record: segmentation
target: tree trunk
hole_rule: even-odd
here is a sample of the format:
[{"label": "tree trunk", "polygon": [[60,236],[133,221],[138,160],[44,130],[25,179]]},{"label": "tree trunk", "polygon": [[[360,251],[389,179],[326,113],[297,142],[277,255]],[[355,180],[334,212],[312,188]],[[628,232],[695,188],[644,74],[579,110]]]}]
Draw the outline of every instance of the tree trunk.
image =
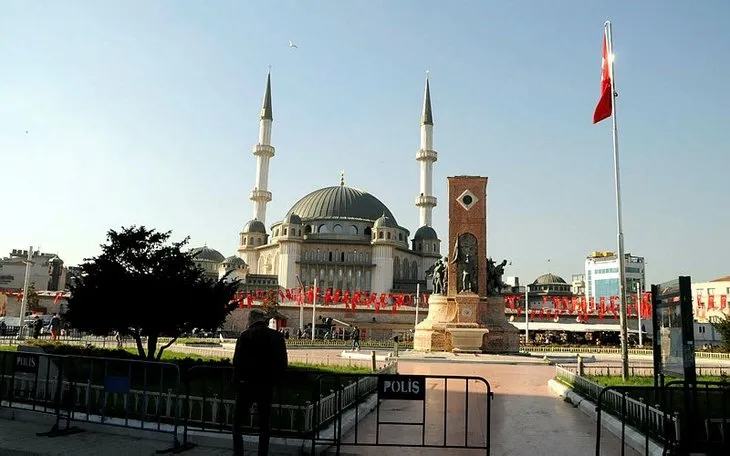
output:
[{"label": "tree trunk", "polygon": [[169,342],[160,348],[158,353],[157,354],[156,358],[158,361],[161,360],[161,357],[164,351],[168,348],[175,343],[179,336],[179,335],[174,336]]},{"label": "tree trunk", "polygon": [[139,329],[135,329],[132,335],[133,335],[134,339],[135,339],[139,355],[142,359],[146,359],[146,354],[141,339],[141,337]]},{"label": "tree trunk", "polygon": [[157,349],[157,346],[159,334],[160,333],[154,332],[149,334],[148,333],[147,346],[147,359],[154,360]]}]

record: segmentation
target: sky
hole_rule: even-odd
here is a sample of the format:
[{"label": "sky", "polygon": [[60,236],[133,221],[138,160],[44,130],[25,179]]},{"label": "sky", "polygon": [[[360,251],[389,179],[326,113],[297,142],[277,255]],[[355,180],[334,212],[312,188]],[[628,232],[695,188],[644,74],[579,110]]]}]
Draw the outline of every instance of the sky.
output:
[{"label": "sky", "polygon": [[434,167],[434,226],[447,248],[447,176],[470,174],[488,176],[488,256],[513,262],[505,274],[531,280],[546,271],[569,277],[583,271],[585,256],[594,250],[617,250],[611,119],[592,125],[592,114],[600,93],[601,47],[604,20],[613,22],[621,181],[626,252],[646,257],[647,280],[652,284],[689,274],[696,282],[729,275],[730,120],[730,91],[722,75],[730,73],[730,2],[724,0],[562,1],[312,0],[252,1],[131,0],[47,1],[3,0],[0,4],[0,170],[3,199],[0,226],[0,255],[28,246],[59,254],[70,266],[99,253],[107,230],[136,224],[172,232],[176,240],[190,235],[192,247],[207,244],[227,256],[235,253],[240,229],[251,217],[256,162],[250,150],[258,139],[258,120],[268,66],[272,73],[274,157],[270,166],[267,226],[281,218],[298,199],[317,188],[338,184],[343,169],[347,185],[371,192],[390,208],[399,223],[414,233],[418,226],[419,166],[416,159],[425,72],[429,69],[434,120],[434,146],[439,155]]}]

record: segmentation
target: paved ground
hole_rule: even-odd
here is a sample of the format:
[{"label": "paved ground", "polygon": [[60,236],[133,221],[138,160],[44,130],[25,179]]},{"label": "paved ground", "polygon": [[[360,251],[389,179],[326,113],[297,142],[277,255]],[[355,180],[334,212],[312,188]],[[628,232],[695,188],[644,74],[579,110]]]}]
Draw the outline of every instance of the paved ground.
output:
[{"label": "paved ground", "polygon": [[[519,455],[541,455],[584,456],[595,452],[595,423],[584,414],[571,405],[556,399],[549,391],[545,382],[554,375],[554,368],[548,366],[530,365],[524,362],[511,364],[444,363],[402,362],[399,369],[401,373],[413,373],[429,375],[452,375],[479,376],[489,379],[495,395],[491,412],[491,454],[496,456]],[[469,417],[468,442],[472,445],[479,445],[485,437],[486,409],[479,399],[480,391],[474,382],[470,387],[468,414],[465,403],[465,388],[463,382],[449,382],[448,392],[444,401],[443,381],[431,381],[426,398],[426,426],[425,439],[427,443],[440,444],[446,434],[447,443],[454,445],[463,445],[465,440],[465,416]],[[465,455],[484,455],[485,450],[453,450],[416,448],[398,449],[342,447],[344,454],[361,455],[379,455],[392,454],[402,456],[454,454]],[[424,417],[420,403],[409,403],[405,401],[389,401],[381,404],[381,421],[390,420],[402,420],[417,422]],[[381,425],[378,440],[385,443],[399,441],[422,441],[421,427],[409,425]],[[357,442],[375,442],[376,414],[369,414],[358,426]],[[620,454],[620,441],[609,434],[602,442],[602,454],[611,455]],[[344,437],[343,441],[355,442],[354,431]],[[448,420],[445,426],[442,419],[444,407],[448,410]],[[625,455],[638,454],[627,447]],[[507,361],[519,361],[514,357],[508,357]]]},{"label": "paved ground", "polygon": [[[457,355],[447,354],[424,361],[401,358],[400,372],[429,375],[450,375],[479,376],[489,380],[495,396],[491,412],[491,454],[499,456],[516,455],[548,455],[582,456],[594,453],[595,422],[574,407],[555,398],[549,391],[546,383],[554,374],[554,368],[539,359],[521,356]],[[151,455],[169,443],[125,436],[88,432],[57,438],[36,437],[36,432],[48,431],[49,425],[24,422],[0,420],[0,456],[62,455],[75,456],[108,455],[114,456]],[[483,387],[470,383],[468,413],[465,399],[466,389],[463,382],[449,381],[448,392],[444,396],[444,382],[433,380],[427,385],[425,443],[440,445],[445,433],[448,444],[463,444],[465,438],[473,445],[484,441],[487,418]],[[455,450],[413,448],[343,447],[343,455],[373,455],[424,456],[450,454],[485,454],[485,450]],[[415,423],[423,419],[422,402],[386,401],[381,406],[381,420],[403,421]],[[420,425],[385,425],[380,427],[378,440],[385,443],[420,442],[422,437]],[[376,416],[373,412],[358,424],[358,442],[374,442]],[[207,456],[230,455],[230,450],[198,447],[182,454],[190,456]],[[620,454],[620,443],[609,434],[603,441],[603,455]],[[311,350],[308,356],[312,359],[324,356],[335,357],[340,354],[327,350]],[[344,437],[344,441],[354,442],[354,431]],[[444,410],[448,411],[447,424],[443,422]],[[627,448],[626,455],[637,454]],[[256,454],[252,447],[247,454]]]}]

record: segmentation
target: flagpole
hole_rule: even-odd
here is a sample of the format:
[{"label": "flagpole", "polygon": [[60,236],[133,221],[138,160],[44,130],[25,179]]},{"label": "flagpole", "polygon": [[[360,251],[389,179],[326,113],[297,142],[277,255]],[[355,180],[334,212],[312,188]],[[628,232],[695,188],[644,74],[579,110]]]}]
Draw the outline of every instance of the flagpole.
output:
[{"label": "flagpole", "polygon": [[619,158],[616,96],[614,68],[614,59],[612,33],[612,25],[610,21],[606,21],[604,25],[607,44],[609,62],[611,90],[612,124],[613,149],[616,207],[618,256],[619,262],[619,287],[620,321],[621,352],[622,360],[622,379],[627,381],[629,374],[627,316],[625,264],[621,195],[620,178],[620,163]]},{"label": "flagpole", "polygon": [[314,285],[312,305],[312,341],[314,341],[316,332],[315,330],[316,324],[316,312],[317,290],[317,277],[315,277],[314,280]]},{"label": "flagpole", "polygon": [[420,283],[417,283],[416,295],[415,300],[416,309],[415,310],[415,321],[414,330],[417,325],[418,325],[419,321],[419,314],[420,294]]},{"label": "flagpole", "polygon": [[27,303],[31,269],[33,254],[33,248],[31,245],[28,251],[27,258],[25,262],[25,273],[20,312],[20,320],[18,336],[19,341],[24,339],[24,331],[27,329],[25,324],[26,320],[25,316]]}]

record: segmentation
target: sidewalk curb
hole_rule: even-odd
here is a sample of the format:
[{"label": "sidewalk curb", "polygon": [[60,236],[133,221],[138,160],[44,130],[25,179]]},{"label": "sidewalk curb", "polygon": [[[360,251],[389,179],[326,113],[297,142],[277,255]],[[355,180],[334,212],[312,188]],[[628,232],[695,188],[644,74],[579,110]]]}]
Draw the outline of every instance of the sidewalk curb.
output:
[{"label": "sidewalk curb", "polygon": [[[590,417],[595,423],[597,418],[596,405],[590,400],[576,393],[568,386],[551,378],[547,383],[549,388],[555,395],[560,397],[574,406]],[[640,453],[644,453],[645,436],[632,427],[627,425],[625,429],[625,440],[627,445],[631,448]],[[601,413],[601,424],[604,429],[608,431],[619,439],[621,438],[621,422],[613,416],[607,413]],[[649,450],[648,454],[652,456],[663,456],[663,448],[653,440],[649,438]]]}]

